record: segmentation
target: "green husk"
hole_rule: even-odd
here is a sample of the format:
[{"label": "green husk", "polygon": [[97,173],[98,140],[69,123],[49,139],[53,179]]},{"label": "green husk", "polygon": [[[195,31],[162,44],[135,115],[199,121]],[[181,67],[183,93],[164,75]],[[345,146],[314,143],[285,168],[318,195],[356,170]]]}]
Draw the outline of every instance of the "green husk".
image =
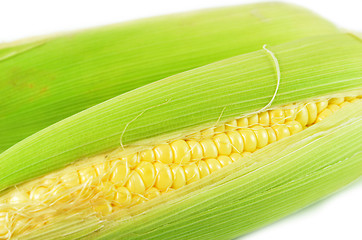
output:
[{"label": "green husk", "polygon": [[305,37],[335,33],[339,31],[335,26],[305,9],[288,4],[278,3],[264,3],[208,10],[199,12],[187,13],[148,19],[83,31],[9,44],[0,45],[0,152],[28,136],[52,124],[87,108],[118,95],[146,84],[187,70],[230,57],[260,49],[265,44],[274,45]]},{"label": "green husk", "polygon": [[362,155],[361,148],[362,120],[361,116],[362,102],[357,102],[347,106],[323,121],[297,134],[267,146],[255,152],[247,162],[238,161],[201,180],[158,198],[154,199],[123,212],[117,212],[112,218],[105,221],[98,221],[93,217],[85,218],[81,215],[72,217],[53,226],[42,228],[23,238],[26,239],[144,239],[231,239],[249,232],[298,210],[330,194],[362,176]]},{"label": "green husk", "polygon": [[[4,189],[61,168],[79,159],[118,148],[122,142],[124,146],[156,144],[171,138],[176,138],[192,131],[213,125],[218,121],[222,121],[261,109],[271,100],[276,88],[276,69],[270,56],[264,49],[255,52],[234,57],[164,79],[121,95],[57,123],[25,139],[0,155],[0,191]],[[362,86],[362,42],[347,34],[338,34],[311,38],[267,48],[273,52],[278,60],[281,73],[281,79],[278,93],[271,106],[275,106],[344,91],[360,90]]]}]

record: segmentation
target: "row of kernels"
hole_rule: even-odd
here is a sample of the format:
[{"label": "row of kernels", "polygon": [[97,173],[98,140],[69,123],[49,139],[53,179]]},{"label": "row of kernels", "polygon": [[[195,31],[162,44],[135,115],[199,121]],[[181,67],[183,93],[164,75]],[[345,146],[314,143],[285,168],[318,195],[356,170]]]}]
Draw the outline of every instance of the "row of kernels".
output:
[{"label": "row of kernels", "polygon": [[130,176],[125,187],[115,187],[115,185],[104,183],[100,186],[98,186],[97,191],[102,192],[104,198],[96,198],[92,203],[93,210],[103,215],[106,215],[115,210],[113,208],[120,208],[138,204],[161,195],[161,193],[169,191],[173,189],[177,189],[185,185],[196,181],[241,158],[243,155],[236,153],[232,153],[231,156],[220,155],[215,158],[210,158],[195,162],[191,162],[182,166],[178,164],[166,164],[159,162],[152,163],[144,161],[141,162],[134,171],[131,171]]},{"label": "row of kernels", "polygon": [[[175,175],[175,181],[182,184],[178,184],[172,187],[176,189],[184,185],[189,184],[207,176],[221,168],[226,166],[242,157],[239,153],[233,153],[229,156],[221,155],[215,158],[210,158],[183,166],[183,169],[179,167],[178,174],[179,175]],[[177,179],[181,178],[182,180]]]},{"label": "row of kernels", "polygon": [[286,137],[292,134],[299,132],[303,129],[300,123],[296,121],[288,121],[284,124],[278,124],[271,127],[265,127],[258,125],[253,126],[255,127],[243,129],[227,133],[233,148],[233,152],[240,152],[238,153],[247,152],[253,152],[257,149],[261,148],[269,144]]},{"label": "row of kernels", "polygon": [[344,106],[350,102],[355,101],[359,98],[357,97],[337,97],[339,98],[323,99],[317,101],[313,101],[303,104],[295,105],[291,104],[279,109],[274,109],[259,113],[233,120],[217,127],[202,130],[200,135],[193,134],[191,138],[197,136],[205,138],[205,137],[210,138],[216,134],[224,132],[225,130],[228,131],[243,128],[248,128],[256,125],[267,126],[272,126],[278,124],[283,124],[288,121],[292,121],[296,120],[304,127],[309,126],[319,121],[317,118],[320,113],[327,108],[333,108],[335,109],[334,105],[340,105]]},{"label": "row of kernels", "polygon": [[332,98],[328,100],[324,100],[323,104],[323,108],[322,109],[319,105],[317,120],[316,118],[316,123],[321,121],[332,114],[336,111],[345,106],[353,102],[358,100],[358,97],[341,97],[337,98]]},{"label": "row of kernels", "polygon": [[[231,163],[233,160],[229,157],[225,155],[221,155],[214,158],[209,158],[196,162],[190,162],[184,165],[172,164],[166,164],[159,162],[152,163],[143,161],[131,174],[126,186],[126,187],[131,194],[137,194],[141,195],[146,194],[149,189],[155,188],[161,192],[167,191],[170,188],[177,189],[185,185],[193,182]],[[242,156],[241,155],[235,158],[235,152],[234,154],[234,161]]]},{"label": "row of kernels", "polygon": [[[148,162],[158,161],[166,164],[170,164],[174,163],[179,164],[185,164],[191,161],[197,161],[206,158],[214,158],[220,155],[228,155],[235,151],[240,153],[244,151],[251,152],[255,151],[258,148],[260,148],[271,142],[276,141],[273,139],[281,139],[288,135],[287,133],[289,129],[287,125],[275,125],[270,130],[259,125],[253,126],[255,127],[236,130],[232,131],[232,130],[217,134],[210,138],[206,138],[199,141],[193,140],[178,140],[169,144],[161,144],[157,146],[153,150],[145,150],[140,153],[141,161],[150,161]],[[267,135],[271,135],[270,137],[271,141],[268,140]]]}]

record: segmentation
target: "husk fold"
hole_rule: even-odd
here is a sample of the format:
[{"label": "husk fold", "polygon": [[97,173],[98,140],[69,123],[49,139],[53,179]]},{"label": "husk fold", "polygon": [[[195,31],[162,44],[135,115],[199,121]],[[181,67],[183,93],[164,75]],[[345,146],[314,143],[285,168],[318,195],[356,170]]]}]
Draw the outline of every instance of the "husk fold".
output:
[{"label": "husk fold", "polygon": [[330,23],[307,10],[292,5],[280,3],[262,3],[173,15],[148,19],[83,31],[9,44],[0,45],[0,152],[28,136],[54,123],[96,104],[151,82],[220,60],[259,49],[265,44],[274,45],[305,37],[335,33],[339,30]]},{"label": "husk fold", "polygon": [[[173,137],[183,136],[187,132],[209,126],[221,121],[259,110],[268,103],[275,91],[276,85],[275,67],[269,55],[263,49],[255,52],[234,57],[164,79],[121,95],[57,123],[20,142],[0,155],[0,191],[4,189],[61,168],[84,157],[118,148],[121,142],[125,146],[133,144],[152,145]],[[362,89],[362,43],[349,35],[337,34],[327,36],[310,38],[276,46],[269,47],[278,59],[281,77],[278,93],[272,105],[274,106],[339,92]]]},{"label": "husk fold", "polygon": [[360,177],[362,172],[361,132],[362,126],[362,102],[357,102],[347,106],[323,121],[297,134],[274,143],[255,152],[248,161],[238,161],[207,177],[161,197],[154,199],[123,212],[118,212],[110,219],[99,221],[91,217],[83,220],[81,215],[62,221],[52,228],[42,228],[23,238],[26,239],[72,239],[84,238],[91,239],[232,239],[278,219],[322,198]]}]

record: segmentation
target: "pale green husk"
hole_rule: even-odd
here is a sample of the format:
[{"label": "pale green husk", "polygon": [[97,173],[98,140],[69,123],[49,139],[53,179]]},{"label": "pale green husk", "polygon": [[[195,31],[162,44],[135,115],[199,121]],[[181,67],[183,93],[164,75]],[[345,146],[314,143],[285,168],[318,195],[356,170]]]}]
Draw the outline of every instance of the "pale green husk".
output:
[{"label": "pale green husk", "polygon": [[[164,79],[126,93],[73,116],[49,127],[20,142],[0,155],[0,190],[4,189],[61,168],[81,158],[112,150],[120,146],[121,141],[125,146],[138,143],[155,144],[173,136],[178,136],[206,125],[210,126],[221,121],[262,109],[270,100],[276,89],[276,70],[270,55],[264,50],[234,57]],[[278,93],[272,105],[274,106],[335,93],[362,88],[362,42],[348,35],[339,34],[310,38],[276,46],[267,47],[276,55],[281,73],[281,79]]]},{"label": "pale green husk", "polygon": [[0,45],[0,153],[26,137],[52,124],[94,105],[128,91],[174,74],[230,57],[260,49],[265,44],[274,45],[305,37],[335,33],[339,31],[334,25],[305,9],[292,5],[281,3],[261,3],[241,6],[237,6],[186,13],[141,20],[83,31],[26,41],[15,44]]},{"label": "pale green husk", "polygon": [[29,235],[23,239],[76,239],[80,238],[95,239],[231,239],[244,234],[287,215],[324,197],[362,176],[362,141],[360,137],[362,133],[362,101],[349,105],[323,121],[297,134],[274,143],[256,152],[247,160],[237,162],[199,181],[163,196],[149,201],[123,212],[119,212],[109,220],[101,221],[94,217],[85,218],[81,215],[72,217],[53,226],[41,229]]}]

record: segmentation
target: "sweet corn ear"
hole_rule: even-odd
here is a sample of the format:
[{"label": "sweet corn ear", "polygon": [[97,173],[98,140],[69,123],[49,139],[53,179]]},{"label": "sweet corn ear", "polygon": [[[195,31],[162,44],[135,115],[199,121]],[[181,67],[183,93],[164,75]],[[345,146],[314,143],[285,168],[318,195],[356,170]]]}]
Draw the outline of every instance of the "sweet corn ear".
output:
[{"label": "sweet corn ear", "polygon": [[[5,237],[9,235],[32,239],[48,238],[55,232],[57,238],[147,239],[158,238],[234,238],[294,211],[332,192],[360,176],[362,167],[358,150],[361,145],[361,81],[356,81],[362,74],[362,43],[350,35],[338,35],[301,40],[239,56],[167,78],[119,96],[64,120],[24,140],[0,155],[0,188],[5,189],[0,198],[5,226],[0,231]],[[70,233],[66,226],[71,223],[78,227]],[[275,79],[276,68],[281,71],[281,78]],[[79,224],[79,218],[85,219],[88,225]],[[270,51],[278,61],[272,61]],[[340,46],[332,51],[331,46]],[[309,189],[324,189],[317,192]],[[39,176],[55,171],[43,177]]]}]

